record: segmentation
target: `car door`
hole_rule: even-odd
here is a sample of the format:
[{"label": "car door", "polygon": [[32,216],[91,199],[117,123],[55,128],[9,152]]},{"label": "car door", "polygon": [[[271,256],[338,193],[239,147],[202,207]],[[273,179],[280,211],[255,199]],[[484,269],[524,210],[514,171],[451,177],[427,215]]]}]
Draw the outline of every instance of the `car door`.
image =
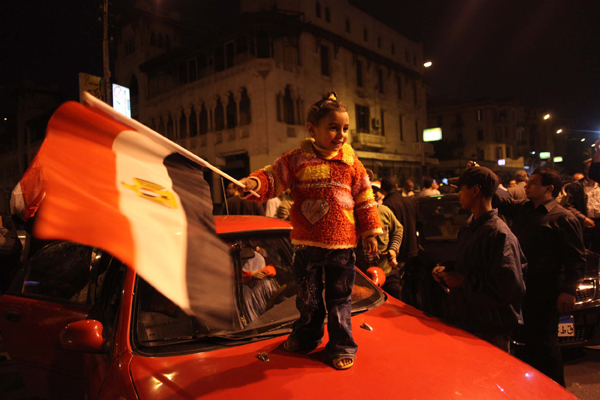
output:
[{"label": "car door", "polygon": [[56,242],[41,249],[20,271],[8,292],[0,298],[0,330],[9,356],[16,365],[30,395],[46,398],[75,398],[83,396],[83,354],[63,349],[59,343],[60,332],[70,323],[86,318],[92,306],[93,300],[91,285],[97,277],[96,266],[100,264],[101,255],[93,248],[69,242]]}]

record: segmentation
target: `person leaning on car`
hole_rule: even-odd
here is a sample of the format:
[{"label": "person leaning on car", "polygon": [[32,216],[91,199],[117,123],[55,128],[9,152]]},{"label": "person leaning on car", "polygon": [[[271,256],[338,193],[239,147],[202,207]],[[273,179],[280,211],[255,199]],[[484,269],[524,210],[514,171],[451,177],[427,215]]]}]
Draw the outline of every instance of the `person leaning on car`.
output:
[{"label": "person leaning on car", "polygon": [[565,387],[563,367],[558,338],[559,313],[569,312],[574,308],[576,290],[583,277],[586,262],[581,225],[575,216],[557,203],[556,198],[561,189],[561,180],[557,172],[548,168],[541,168],[533,172],[525,188],[528,200],[515,200],[511,198],[494,197],[493,205],[498,207],[498,211],[513,221],[512,229],[519,240],[528,262],[526,295],[523,305],[525,351],[522,356],[523,360]]},{"label": "person leaning on car", "polygon": [[472,211],[472,216],[458,233],[456,258],[453,263],[435,267],[432,273],[435,280],[439,282],[443,281],[450,289],[446,300],[445,319],[449,322],[480,337],[505,351],[509,351],[511,332],[522,322],[521,307],[525,292],[523,273],[526,264],[526,260],[516,237],[499,217],[497,210],[492,209],[492,198],[498,187],[499,181],[495,173],[488,168],[476,166],[465,171],[458,180],[460,205],[464,209]]}]

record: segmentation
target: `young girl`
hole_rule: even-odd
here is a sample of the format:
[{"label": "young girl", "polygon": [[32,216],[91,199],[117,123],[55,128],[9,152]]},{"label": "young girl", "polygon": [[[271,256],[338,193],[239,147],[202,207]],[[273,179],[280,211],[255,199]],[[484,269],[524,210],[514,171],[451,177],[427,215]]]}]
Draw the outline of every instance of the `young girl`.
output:
[{"label": "young girl", "polygon": [[324,332],[325,306],[323,302],[323,270],[325,274],[325,301],[328,312],[329,341],[326,347],[336,369],[347,369],[353,365],[357,346],[352,336],[351,319],[351,294],[353,289],[355,260],[354,249],[359,239],[359,235],[363,237],[366,251],[370,253],[376,252],[377,246],[375,236],[382,233],[380,219],[367,174],[350,145],[346,144],[348,138],[349,118],[346,107],[337,101],[335,92],[331,91],[324,99],[313,104],[308,112],[307,129],[312,138],[304,139],[300,148],[287,153],[270,165],[242,180],[246,191],[255,190],[261,198],[245,192],[242,197],[255,201],[264,202],[292,186],[293,205],[290,214],[290,220],[293,226],[291,237],[294,248],[293,266],[298,284],[297,305],[301,317],[294,323],[293,331],[284,344],[286,351],[311,350],[321,343]]}]

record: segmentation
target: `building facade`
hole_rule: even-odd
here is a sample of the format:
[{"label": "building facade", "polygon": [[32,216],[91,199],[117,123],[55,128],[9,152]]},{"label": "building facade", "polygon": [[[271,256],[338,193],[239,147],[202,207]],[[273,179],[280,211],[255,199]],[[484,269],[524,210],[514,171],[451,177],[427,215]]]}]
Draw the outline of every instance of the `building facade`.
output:
[{"label": "building facade", "polygon": [[[308,107],[333,88],[350,113],[350,142],[366,167],[375,170],[376,176],[391,175],[399,178],[420,177],[422,164],[434,165],[438,160],[429,157],[434,147],[422,143],[422,131],[427,125],[425,90],[422,79],[423,65],[423,47],[349,4],[348,0],[308,1],[241,0],[227,21],[221,21],[209,10],[202,15],[176,13],[156,10],[156,2],[138,1],[134,11],[121,20],[117,40],[114,81],[131,89],[132,116],[238,179],[270,163],[284,153],[298,147],[301,139],[307,136],[305,125]],[[212,188],[221,188],[219,177],[208,175]],[[222,190],[213,190],[213,200],[222,201]]]},{"label": "building facade", "polygon": [[476,160],[479,164],[492,168],[501,175],[508,175],[518,169],[523,169],[529,154],[530,133],[527,126],[527,114],[525,109],[515,101],[504,101],[485,100],[473,102],[448,105],[430,108],[428,116],[428,123],[430,127],[442,127],[443,140],[435,144],[436,155],[440,160],[438,172],[450,176],[456,176],[462,171],[469,160]]},{"label": "building facade", "polygon": [[0,213],[10,213],[10,197],[13,189],[19,181],[43,142],[48,121],[53,113],[63,101],[57,87],[40,87],[31,82],[26,82],[16,90],[16,110],[8,116],[3,116],[0,125],[1,132],[0,136],[9,139],[3,143],[0,158]]}]

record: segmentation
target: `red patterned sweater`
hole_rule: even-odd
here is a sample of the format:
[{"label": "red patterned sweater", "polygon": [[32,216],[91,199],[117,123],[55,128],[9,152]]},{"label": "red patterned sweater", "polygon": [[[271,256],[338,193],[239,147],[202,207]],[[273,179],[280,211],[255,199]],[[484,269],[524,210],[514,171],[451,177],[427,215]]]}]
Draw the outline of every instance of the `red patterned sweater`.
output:
[{"label": "red patterned sweater", "polygon": [[369,180],[364,167],[355,154],[351,146],[346,143],[336,156],[330,159],[325,159],[318,156],[313,146],[314,139],[304,139],[301,144],[301,148],[289,152],[277,159],[274,163],[250,175],[258,184],[256,191],[260,198],[247,194],[244,198],[255,201],[264,202],[276,196],[287,188],[292,187],[291,195],[294,201],[290,214],[290,218],[293,228],[291,235],[293,244],[335,249],[342,248],[352,248],[356,246],[360,235],[365,237],[382,233],[380,219]]}]

